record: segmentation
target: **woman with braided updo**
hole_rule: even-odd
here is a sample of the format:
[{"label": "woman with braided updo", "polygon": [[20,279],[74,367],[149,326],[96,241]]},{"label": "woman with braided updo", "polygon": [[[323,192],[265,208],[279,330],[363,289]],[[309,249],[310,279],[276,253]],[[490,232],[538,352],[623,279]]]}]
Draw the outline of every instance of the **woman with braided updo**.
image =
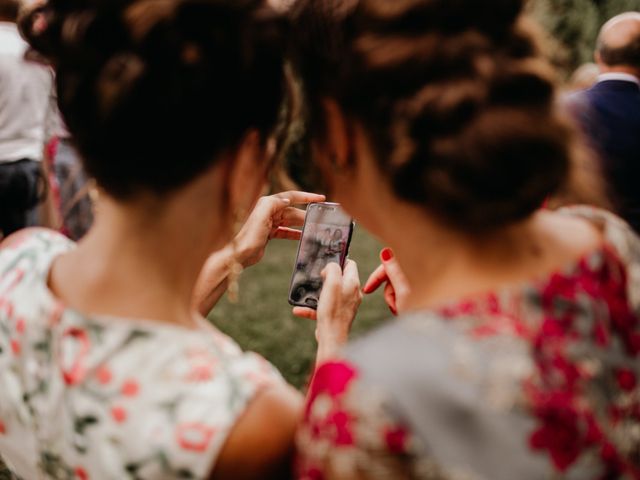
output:
[{"label": "woman with braided updo", "polygon": [[[302,224],[305,213],[292,205],[325,199],[318,195],[292,191],[259,199],[274,152],[275,135],[285,90],[283,63],[288,23],[263,0],[50,0],[38,9],[37,25],[26,25],[30,43],[55,67],[59,106],[87,171],[96,182],[95,223],[78,245],[48,230],[23,231],[0,245],[0,457],[17,476],[26,479],[279,479],[289,477],[295,424],[302,404],[298,393],[286,385],[272,366],[257,355],[241,352],[237,345],[202,318],[225,290],[236,295],[238,271],[259,261],[270,238],[300,238],[290,227]],[[320,316],[329,328],[318,332],[319,358],[329,356],[342,341],[343,322],[350,323],[361,294],[354,263],[335,279],[353,294],[338,301],[339,313]]]},{"label": "woman with braided updo", "polygon": [[[402,478],[502,480],[640,478],[640,391],[637,380],[640,373],[640,241],[620,219],[590,207],[574,207],[558,211],[540,210],[545,200],[570,189],[576,177],[576,138],[554,108],[554,75],[541,55],[531,26],[523,14],[525,0],[299,0],[294,9],[296,63],[308,96],[313,157],[328,190],[359,222],[390,246],[381,253],[382,263],[364,288],[367,294],[383,285],[386,302],[401,318],[345,349],[339,357],[318,367],[311,385],[303,423],[297,435],[300,479],[398,479]],[[318,313],[333,308],[329,297],[320,297]],[[297,314],[314,316],[300,308]]]}]

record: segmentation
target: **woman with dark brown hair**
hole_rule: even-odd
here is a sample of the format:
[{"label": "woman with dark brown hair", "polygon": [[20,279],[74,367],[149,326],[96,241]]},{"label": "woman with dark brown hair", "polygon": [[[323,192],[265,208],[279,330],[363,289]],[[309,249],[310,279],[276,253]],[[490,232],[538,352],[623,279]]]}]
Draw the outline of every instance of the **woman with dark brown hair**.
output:
[{"label": "woman with dark brown hair", "polygon": [[[574,176],[575,136],[554,108],[555,84],[524,15],[524,0],[300,0],[294,9],[296,64],[304,80],[309,103],[314,156],[330,193],[360,223],[391,247],[381,252],[382,264],[364,288],[368,293],[383,285],[389,307],[401,317],[346,349],[340,357],[319,367],[310,388],[304,421],[297,434],[300,479],[407,478],[513,480],[552,478],[588,479],[640,478],[640,390],[638,386],[640,343],[640,241],[620,219],[586,206],[557,211],[539,210],[546,199],[564,190]],[[330,297],[322,296],[317,312],[331,310]],[[301,309],[296,313],[313,317],[312,311]]]},{"label": "woman with dark brown hair", "polygon": [[[236,295],[238,271],[259,261],[270,238],[300,238],[290,227],[302,224],[305,213],[292,205],[325,199],[321,196],[296,191],[260,198],[273,155],[273,135],[285,92],[283,60],[288,28],[284,18],[261,0],[50,0],[40,11],[41,29],[26,28],[32,45],[55,67],[59,106],[86,169],[97,184],[96,218],[91,230],[77,245],[51,230],[28,230],[7,238],[0,247],[0,456],[14,473],[24,479],[260,479],[289,477],[293,435],[302,401],[264,358],[245,352],[203,318],[225,289]],[[336,281],[351,293],[330,320],[322,315],[324,328],[318,331],[319,358],[327,358],[340,343],[360,297],[357,270],[352,262]]]}]

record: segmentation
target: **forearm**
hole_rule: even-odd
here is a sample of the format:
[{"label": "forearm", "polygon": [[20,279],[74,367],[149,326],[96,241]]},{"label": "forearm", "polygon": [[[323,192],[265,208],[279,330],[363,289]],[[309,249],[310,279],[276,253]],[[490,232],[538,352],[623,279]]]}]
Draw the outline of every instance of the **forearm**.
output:
[{"label": "forearm", "polygon": [[204,265],[194,289],[193,298],[193,305],[203,316],[207,316],[226,291],[228,283],[228,278],[234,258],[233,251],[229,246],[211,255],[207,260]]}]

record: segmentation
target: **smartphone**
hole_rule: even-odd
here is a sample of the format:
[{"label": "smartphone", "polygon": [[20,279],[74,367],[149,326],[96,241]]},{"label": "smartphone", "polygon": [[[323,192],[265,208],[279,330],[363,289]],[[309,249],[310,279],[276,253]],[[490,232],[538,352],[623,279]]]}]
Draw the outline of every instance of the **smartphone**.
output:
[{"label": "smartphone", "polygon": [[301,306],[316,309],[322,288],[322,280],[321,273],[327,264],[332,262],[337,263],[343,268],[347,257],[354,227],[353,219],[336,203],[314,203],[308,205],[304,225],[296,259],[289,294],[289,303],[294,306]]}]

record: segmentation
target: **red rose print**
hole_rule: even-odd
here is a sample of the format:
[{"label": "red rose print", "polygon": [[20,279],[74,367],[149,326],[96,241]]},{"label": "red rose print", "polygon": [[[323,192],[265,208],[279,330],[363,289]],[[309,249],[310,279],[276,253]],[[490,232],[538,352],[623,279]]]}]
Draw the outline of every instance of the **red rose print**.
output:
[{"label": "red rose print", "polygon": [[186,423],[178,426],[176,432],[176,440],[182,449],[197,452],[205,452],[208,447],[215,432],[214,429],[198,423]]},{"label": "red rose print", "polygon": [[81,467],[77,467],[74,472],[76,477],[80,480],[88,480],[89,476],[85,469]]},{"label": "red rose print", "polygon": [[406,452],[407,432],[406,430],[400,427],[394,427],[396,428],[387,429],[385,433],[385,441],[387,446],[387,450],[394,454],[401,454]]},{"label": "red rose print", "polygon": [[189,370],[186,376],[185,380],[189,382],[201,382],[211,380],[214,376],[216,365],[218,361],[216,357],[208,350],[204,349],[193,349],[187,353],[189,366]]},{"label": "red rose print", "polygon": [[10,344],[12,352],[17,356],[18,355],[20,355],[21,351],[21,343],[16,340],[11,340]]},{"label": "red rose print", "polygon": [[[69,328],[63,334],[63,343],[60,364],[63,378],[66,384],[71,386],[76,385],[84,379],[86,372],[84,363],[90,348],[90,342],[86,332],[78,328]],[[67,362],[65,358],[65,353],[73,356],[71,362]]]},{"label": "red rose print", "polygon": [[356,370],[348,364],[344,362],[329,362],[319,367],[316,371],[311,383],[308,396],[308,401],[306,409],[306,414],[308,415],[311,405],[317,396],[321,393],[329,395],[332,399],[345,392],[349,384],[356,376]]},{"label": "red rose print", "polygon": [[49,317],[48,322],[49,326],[53,327],[57,325],[59,322],[65,309],[63,304],[59,302],[54,306],[54,307]]},{"label": "red rose print", "polygon": [[134,380],[126,380],[122,387],[121,390],[122,395],[129,397],[134,397],[138,395],[139,391],[139,384]]},{"label": "red rose print", "polygon": [[624,391],[630,391],[634,390],[637,384],[637,379],[635,373],[629,369],[621,369],[616,372],[616,378],[619,385]]},{"label": "red rose print", "polygon": [[106,385],[110,383],[112,379],[112,374],[109,368],[105,365],[103,365],[98,368],[96,372],[96,378],[99,383],[103,385]]},{"label": "red rose print", "polygon": [[14,290],[17,285],[21,282],[25,274],[25,273],[24,269],[20,268],[16,268],[14,271],[15,276],[11,283],[9,285],[5,290],[5,293],[8,294]]},{"label": "red rose print", "polygon": [[580,454],[583,446],[579,424],[580,418],[573,405],[571,395],[565,392],[548,393],[544,392],[536,397],[537,406],[535,410],[536,416],[542,421],[542,426],[531,435],[530,440],[531,447],[536,450],[547,450],[554,465],[559,471],[564,472],[576,461]]},{"label": "red rose print", "polygon": [[117,406],[116,406],[111,409],[111,414],[113,419],[118,423],[122,423],[126,421],[127,417],[127,412],[124,408]]},{"label": "red rose print", "polygon": [[602,347],[606,347],[609,343],[610,339],[610,335],[606,328],[599,322],[594,328],[594,337],[598,345]]},{"label": "red rose print", "polygon": [[21,317],[17,319],[16,326],[16,330],[19,334],[23,334],[25,332],[26,324],[25,319]]},{"label": "red rose print", "polygon": [[317,467],[308,468],[305,472],[300,475],[301,480],[322,480],[324,479],[324,475],[322,471],[318,468]]},{"label": "red rose print", "polygon": [[354,439],[351,430],[351,417],[347,412],[341,411],[337,411],[332,413],[327,420],[334,430],[334,436],[333,441],[336,446],[350,446],[354,444]]},{"label": "red rose print", "polygon": [[2,435],[6,434],[6,428],[5,424],[1,421],[0,422],[0,435]]}]

